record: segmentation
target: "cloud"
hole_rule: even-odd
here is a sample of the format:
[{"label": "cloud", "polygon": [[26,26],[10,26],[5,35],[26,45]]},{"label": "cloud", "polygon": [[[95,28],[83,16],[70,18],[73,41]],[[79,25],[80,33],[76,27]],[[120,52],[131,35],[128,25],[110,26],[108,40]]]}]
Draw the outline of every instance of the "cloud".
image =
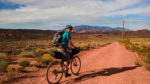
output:
[{"label": "cloud", "polygon": [[[118,21],[109,21],[109,19],[104,18],[106,17],[110,17],[125,16],[133,14],[145,15],[149,16],[150,14],[150,12],[147,10],[150,10],[150,6],[141,6],[133,8],[129,8],[130,6],[138,4],[142,2],[142,0],[106,0],[108,1],[100,0],[5,0],[5,2],[8,2],[24,5],[26,5],[25,6],[15,10],[0,10],[0,24],[6,25],[11,24],[22,24],[23,26],[25,25],[31,27],[36,27],[37,23],[39,27],[49,27],[55,25],[60,25],[73,23],[80,24],[96,24],[107,23],[109,24],[118,23]],[[1,1],[3,1],[4,3],[4,0],[0,0]],[[122,9],[124,10],[119,10]]]},{"label": "cloud", "polygon": [[141,7],[135,8],[124,10],[113,12],[112,15],[121,15],[125,16],[130,14],[134,14],[133,15],[135,14],[144,15],[150,16],[150,11],[147,10],[150,10],[150,6],[145,6],[147,7]]}]

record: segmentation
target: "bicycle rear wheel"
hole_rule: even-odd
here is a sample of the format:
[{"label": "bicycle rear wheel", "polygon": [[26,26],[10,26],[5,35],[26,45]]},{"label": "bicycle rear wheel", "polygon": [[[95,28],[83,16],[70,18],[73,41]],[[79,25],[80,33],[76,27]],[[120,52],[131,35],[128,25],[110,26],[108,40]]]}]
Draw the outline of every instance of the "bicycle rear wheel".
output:
[{"label": "bicycle rear wheel", "polygon": [[49,84],[54,84],[58,83],[61,79],[63,75],[63,68],[60,62],[59,61],[55,61],[53,62],[48,66],[46,74],[46,77]]},{"label": "bicycle rear wheel", "polygon": [[81,68],[81,61],[79,57],[78,56],[74,56],[71,61],[71,67],[70,65],[71,71],[74,75],[78,75]]}]

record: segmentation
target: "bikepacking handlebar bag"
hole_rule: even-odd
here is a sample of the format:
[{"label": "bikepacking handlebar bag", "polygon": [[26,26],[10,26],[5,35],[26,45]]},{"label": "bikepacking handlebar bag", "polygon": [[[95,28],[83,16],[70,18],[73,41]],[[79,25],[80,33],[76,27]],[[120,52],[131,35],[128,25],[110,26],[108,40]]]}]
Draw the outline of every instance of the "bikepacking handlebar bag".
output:
[{"label": "bikepacking handlebar bag", "polygon": [[50,55],[57,59],[62,59],[63,55],[62,53],[56,50],[54,51],[50,51]]},{"label": "bikepacking handlebar bag", "polygon": [[75,47],[77,48],[72,49],[72,51],[71,55],[74,55],[79,53],[80,52],[80,48],[79,47]]},{"label": "bikepacking handlebar bag", "polygon": [[[56,50],[52,51],[50,51],[50,55],[57,59],[62,59],[63,58],[63,54],[60,52]],[[70,56],[71,57],[74,55],[79,53],[80,52],[80,48],[78,47],[76,48],[75,48],[70,51],[73,51],[69,53],[71,53]]]}]

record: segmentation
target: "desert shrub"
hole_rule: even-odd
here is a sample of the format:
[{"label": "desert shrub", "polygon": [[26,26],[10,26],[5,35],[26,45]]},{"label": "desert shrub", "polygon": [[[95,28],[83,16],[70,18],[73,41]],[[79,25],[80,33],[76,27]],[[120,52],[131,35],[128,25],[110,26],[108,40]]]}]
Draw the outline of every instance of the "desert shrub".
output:
[{"label": "desert shrub", "polygon": [[128,37],[127,39],[121,40],[120,43],[123,43],[127,49],[130,49],[134,51],[139,51],[139,47],[137,46],[133,43],[131,41]]},{"label": "desert shrub", "polygon": [[8,54],[6,55],[11,55],[12,54],[12,50],[8,49],[4,49],[3,52],[6,53]]},{"label": "desert shrub", "polygon": [[134,51],[138,52],[139,51],[139,47],[134,44],[132,44],[132,48],[130,48]]},{"label": "desert shrub", "polygon": [[37,63],[33,65],[37,67],[40,68],[43,64],[47,65],[53,61],[53,57],[51,56],[49,55],[51,54],[46,54],[48,53],[44,54],[42,55],[44,56],[37,57],[34,59],[38,62]]},{"label": "desert shrub", "polygon": [[26,46],[25,44],[25,50],[32,50],[31,46],[27,44]]},{"label": "desert shrub", "polygon": [[142,64],[140,59],[136,59],[135,64],[137,66],[141,66]]},{"label": "desert shrub", "polygon": [[8,63],[6,60],[0,60],[0,72],[6,72],[7,71]]},{"label": "desert shrub", "polygon": [[35,52],[35,57],[39,57],[43,55],[44,53],[48,53],[49,52],[45,49],[36,49]]},{"label": "desert shrub", "polygon": [[35,59],[37,62],[38,63],[42,64],[42,57],[36,57]]},{"label": "desert shrub", "polygon": [[150,71],[150,64],[146,64],[145,62],[144,66],[146,70]]},{"label": "desert shrub", "polygon": [[24,70],[24,68],[22,67],[18,68],[16,68],[15,71],[18,72],[23,72]]},{"label": "desert shrub", "polygon": [[39,68],[42,66],[42,57],[37,57],[34,59],[38,62],[35,64],[33,65],[36,66],[36,67]]},{"label": "desert shrub", "polygon": [[38,62],[39,63],[34,64],[35,67],[39,68],[43,65],[42,64]]},{"label": "desert shrub", "polygon": [[58,48],[55,47],[47,49],[49,54],[50,51],[53,51],[57,49]]},{"label": "desert shrub", "polygon": [[16,73],[21,72],[24,70],[24,67],[23,67],[19,65],[9,65],[7,69],[7,72],[11,71],[12,69],[14,73],[15,71]]},{"label": "desert shrub", "polygon": [[79,47],[80,47],[81,50],[86,50],[91,49],[97,47],[103,46],[112,42],[108,41],[104,41],[100,40],[83,40],[85,41],[82,40],[80,41],[75,41],[74,44]]},{"label": "desert shrub", "polygon": [[19,53],[19,56],[24,57],[31,57],[35,56],[34,52],[30,51],[23,51],[23,53],[22,51],[20,55]]},{"label": "desert shrub", "polygon": [[26,59],[20,59],[18,63],[20,66],[26,67],[30,65],[30,62]]},{"label": "desert shrub", "polygon": [[121,43],[128,44],[132,44],[130,39],[128,38],[126,39],[120,40]]},{"label": "desert shrub", "polygon": [[46,55],[45,53],[42,57],[42,63],[47,65],[48,64],[51,62],[52,62],[53,59],[51,55],[46,53]]},{"label": "desert shrub", "polygon": [[56,48],[47,48],[45,49],[36,49],[35,52],[35,57],[39,57],[43,56],[44,53],[48,53],[53,50],[56,50]]},{"label": "desert shrub", "polygon": [[7,59],[7,54],[5,53],[0,53],[0,59]]},{"label": "desert shrub", "polygon": [[0,53],[0,72],[6,72],[7,71],[8,63],[7,58],[7,54],[5,53]]},{"label": "desert shrub", "polygon": [[45,53],[43,52],[35,52],[35,56],[33,57],[40,57]]},{"label": "desert shrub", "polygon": [[146,55],[146,59],[144,61],[144,66],[146,70],[150,71],[150,53],[147,57]]},{"label": "desert shrub", "polygon": [[23,51],[20,50],[13,50],[11,54],[16,55],[22,54],[20,53]]},{"label": "desert shrub", "polygon": [[15,69],[13,68],[8,67],[7,70],[8,76],[8,80],[10,80],[14,79],[14,78],[16,74],[15,73]]}]

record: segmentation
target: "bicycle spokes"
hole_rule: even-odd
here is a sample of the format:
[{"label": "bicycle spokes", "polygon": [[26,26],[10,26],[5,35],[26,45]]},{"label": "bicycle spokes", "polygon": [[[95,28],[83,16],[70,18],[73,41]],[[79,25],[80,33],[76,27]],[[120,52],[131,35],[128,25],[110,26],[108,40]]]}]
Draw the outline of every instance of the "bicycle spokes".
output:
[{"label": "bicycle spokes", "polygon": [[63,74],[63,70],[61,64],[59,63],[54,62],[53,64],[52,64],[48,67],[46,77],[47,75],[47,81],[50,83],[58,83],[61,79]]},{"label": "bicycle spokes", "polygon": [[76,66],[77,66],[77,63],[75,58],[73,61],[73,65]]},{"label": "bicycle spokes", "polygon": [[74,75],[77,75],[79,73],[81,66],[81,62],[79,57],[75,56],[76,57],[72,58],[71,65],[71,70]]},{"label": "bicycle spokes", "polygon": [[53,73],[55,76],[55,81],[57,78],[58,74],[57,70],[54,70]]},{"label": "bicycle spokes", "polygon": [[[65,65],[64,61],[58,62],[59,61],[54,61],[53,63],[49,65],[47,71],[46,75],[48,83],[51,84],[51,83],[54,84],[60,83],[58,82],[60,81],[62,77],[64,72],[65,72],[66,65]],[[79,57],[77,56],[75,56],[71,59],[70,64],[71,71],[74,75],[78,75],[79,72],[81,67],[81,61]]]}]

